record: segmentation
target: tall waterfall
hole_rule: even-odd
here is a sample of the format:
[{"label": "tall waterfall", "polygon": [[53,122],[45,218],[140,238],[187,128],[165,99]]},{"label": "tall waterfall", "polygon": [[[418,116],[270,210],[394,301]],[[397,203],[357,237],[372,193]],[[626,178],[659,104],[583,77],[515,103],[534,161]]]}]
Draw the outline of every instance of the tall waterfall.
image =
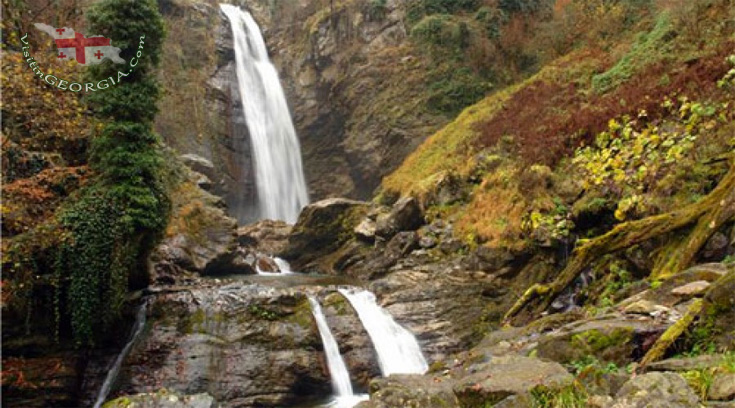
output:
[{"label": "tall waterfall", "polygon": [[332,334],[318,301],[313,296],[307,296],[311,305],[312,313],[316,321],[317,325],[323,344],[328,366],[330,373],[335,400],[328,406],[338,408],[346,408],[351,407],[368,398],[366,395],[354,395],[349,374],[343,359],[339,351],[338,345]]},{"label": "tall waterfall", "polygon": [[255,166],[255,175],[258,199],[258,211],[260,218],[282,220],[294,224],[301,209],[308,204],[308,196],[303,172],[300,148],[277,71],[269,59],[265,43],[257,24],[249,13],[233,5],[221,4],[220,7],[230,21],[233,33],[239,90],[242,100],[243,110],[249,132]]},{"label": "tall waterfall", "polygon": [[352,305],[356,311],[371,339],[377,352],[381,371],[384,376],[388,376],[392,374],[424,374],[429,368],[417,341],[411,333],[396,322],[389,313],[378,305],[374,293],[365,290],[339,289],[339,292],[343,294]]},{"label": "tall waterfall", "polygon": [[105,401],[113,385],[116,380],[122,366],[123,361],[136,341],[145,326],[147,309],[147,302],[144,302],[140,307],[136,315],[136,319],[131,331],[131,333],[128,341],[117,357],[108,373],[95,401],[94,408],[100,408]]}]

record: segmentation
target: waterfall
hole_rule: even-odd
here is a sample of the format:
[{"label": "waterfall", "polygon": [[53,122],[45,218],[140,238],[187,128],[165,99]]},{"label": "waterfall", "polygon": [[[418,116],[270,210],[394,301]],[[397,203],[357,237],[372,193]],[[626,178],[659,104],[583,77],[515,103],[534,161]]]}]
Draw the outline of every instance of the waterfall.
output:
[{"label": "waterfall", "polygon": [[144,302],[139,308],[137,312],[135,321],[128,341],[117,357],[113,365],[109,371],[95,401],[94,408],[100,408],[105,401],[119,373],[124,360],[145,326],[147,309],[147,302]]},{"label": "waterfall", "polygon": [[428,370],[428,366],[417,341],[411,333],[396,322],[389,313],[378,305],[374,293],[365,290],[339,289],[356,311],[363,325],[371,338],[377,353],[382,374],[386,376],[393,374],[423,374]]},{"label": "waterfall", "polygon": [[239,91],[252,147],[258,199],[257,211],[261,219],[282,220],[293,224],[297,220],[300,210],[309,202],[302,166],[299,142],[292,123],[285,96],[276,70],[269,60],[266,46],[257,24],[249,13],[233,5],[221,4],[220,8],[230,21],[233,33]]},{"label": "waterfall", "polygon": [[308,297],[324,348],[327,362],[330,373],[335,399],[329,406],[331,407],[346,408],[351,407],[362,401],[367,399],[367,395],[354,395],[349,374],[343,359],[339,351],[338,345],[329,328],[325,317],[318,301],[313,296]]}]

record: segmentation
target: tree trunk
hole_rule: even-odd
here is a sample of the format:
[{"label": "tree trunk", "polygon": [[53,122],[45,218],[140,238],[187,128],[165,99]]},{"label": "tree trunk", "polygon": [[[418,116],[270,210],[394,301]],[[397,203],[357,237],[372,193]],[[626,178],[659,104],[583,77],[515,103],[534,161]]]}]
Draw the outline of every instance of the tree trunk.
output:
[{"label": "tree trunk", "polygon": [[735,164],[730,156],[730,169],[712,192],[698,202],[667,213],[619,224],[607,233],[588,241],[576,248],[570,261],[557,278],[548,285],[537,284],[528,289],[506,314],[505,319],[506,323],[531,303],[543,310],[595,259],[605,254],[620,250],[650,239],[679,229],[695,223],[696,225],[685,239],[670,252],[670,256],[661,256],[651,273],[652,277],[658,279],[667,277],[677,273],[689,266],[703,245],[718,228],[735,217]]}]

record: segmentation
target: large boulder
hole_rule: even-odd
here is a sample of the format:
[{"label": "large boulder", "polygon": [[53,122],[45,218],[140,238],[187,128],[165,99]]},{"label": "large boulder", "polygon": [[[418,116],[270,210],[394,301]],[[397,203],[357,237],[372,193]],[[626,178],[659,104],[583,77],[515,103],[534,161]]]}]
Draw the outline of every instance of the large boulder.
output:
[{"label": "large boulder", "polygon": [[357,408],[392,408],[396,407],[409,408],[435,408],[458,407],[459,403],[452,389],[453,382],[441,380],[430,376],[410,375],[392,375],[387,378],[379,378],[372,381],[370,385],[370,401],[359,404]]},{"label": "large boulder", "polygon": [[331,272],[331,265],[323,260],[307,268],[305,266],[323,256],[328,255],[354,236],[354,229],[367,212],[368,203],[340,198],[330,198],[309,205],[303,209],[289,237],[287,246],[281,255],[291,262],[296,270],[313,269],[321,269],[321,272]]},{"label": "large boulder", "polygon": [[116,391],[112,395],[121,395],[155,392],[162,387],[186,395],[208,393],[224,406],[254,407],[276,407],[307,402],[330,393],[329,373],[322,350],[322,344],[311,314],[311,309],[303,288],[279,289],[241,282],[224,285],[201,285],[195,289],[181,289],[171,288],[159,291],[149,303],[147,328],[123,364]]},{"label": "large boulder", "polygon": [[513,354],[491,358],[487,363],[475,368],[476,372],[460,380],[454,388],[455,393],[463,406],[478,407],[491,405],[501,401],[512,395],[526,394],[536,389],[557,390],[571,385],[575,378],[559,364]]},{"label": "large boulder", "polygon": [[614,362],[621,366],[629,363],[645,353],[645,347],[650,346],[659,335],[664,332],[668,325],[650,318],[612,314],[603,319],[596,319],[573,322],[547,334],[543,334],[538,340],[537,352],[538,356],[564,363],[578,360],[585,356],[592,355],[603,361]]},{"label": "large boulder", "polygon": [[239,245],[251,248],[259,252],[272,255],[282,252],[285,248],[288,242],[288,237],[292,230],[292,226],[282,221],[267,220],[263,220],[258,222],[240,227],[237,231],[237,237]]},{"label": "large boulder", "polygon": [[396,202],[392,207],[390,212],[378,215],[376,222],[376,228],[375,232],[377,235],[387,239],[399,232],[404,231],[412,231],[421,226],[424,222],[423,214],[417,200],[412,197],[403,197]]},{"label": "large boulder", "polygon": [[615,400],[607,405],[606,408],[696,408],[700,407],[699,399],[681,376],[677,374],[668,372],[653,372],[631,378],[620,390],[616,395]]}]

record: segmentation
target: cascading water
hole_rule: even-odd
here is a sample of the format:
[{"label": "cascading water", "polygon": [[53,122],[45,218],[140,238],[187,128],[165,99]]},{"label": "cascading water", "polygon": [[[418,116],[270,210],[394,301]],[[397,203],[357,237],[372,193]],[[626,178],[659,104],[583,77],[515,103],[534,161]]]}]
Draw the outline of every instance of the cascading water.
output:
[{"label": "cascading water", "polygon": [[377,353],[382,374],[386,376],[393,374],[423,374],[429,369],[416,338],[407,330],[398,324],[389,313],[378,305],[374,294],[370,291],[339,288],[339,292],[347,299],[356,311],[363,325],[371,338]]},{"label": "cascading water", "polygon": [[243,110],[250,136],[255,166],[255,174],[258,198],[258,211],[260,218],[282,220],[294,224],[301,209],[308,204],[308,195],[303,170],[299,142],[295,132],[281,84],[276,70],[269,60],[266,46],[257,24],[249,13],[233,5],[221,4],[220,7],[230,21],[233,33],[239,90],[242,100]]},{"label": "cascading water", "polygon": [[313,296],[308,296],[312,311],[314,317],[323,343],[325,354],[331,377],[333,390],[335,395],[335,401],[328,406],[338,408],[346,408],[351,407],[362,401],[367,399],[367,395],[354,395],[349,374],[343,359],[339,351],[338,345],[329,328],[325,317],[318,301]]},{"label": "cascading water", "polygon": [[94,408],[98,408],[102,406],[110,392],[112,386],[116,380],[121,368],[123,362],[145,326],[147,309],[147,302],[144,302],[140,307],[136,315],[136,319],[132,329],[130,337],[127,343],[117,357],[113,365],[109,371],[95,401]]}]

